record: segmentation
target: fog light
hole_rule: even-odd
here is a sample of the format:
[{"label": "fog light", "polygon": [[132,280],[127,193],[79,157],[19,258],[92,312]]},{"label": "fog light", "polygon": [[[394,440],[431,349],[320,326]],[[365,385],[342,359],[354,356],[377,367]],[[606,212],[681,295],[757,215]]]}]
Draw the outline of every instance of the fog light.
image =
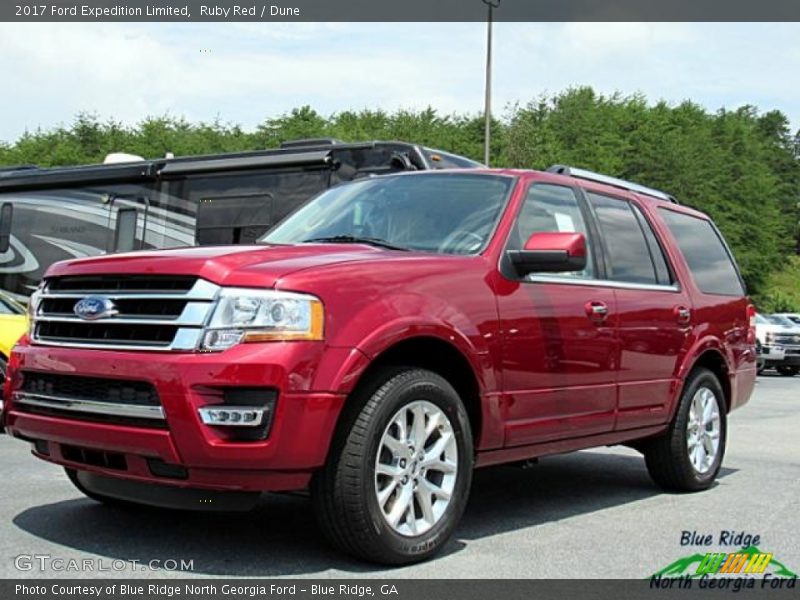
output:
[{"label": "fog light", "polygon": [[264,422],[265,409],[246,406],[239,406],[216,405],[204,407],[198,409],[202,422],[207,425],[222,426],[249,427],[258,427]]}]

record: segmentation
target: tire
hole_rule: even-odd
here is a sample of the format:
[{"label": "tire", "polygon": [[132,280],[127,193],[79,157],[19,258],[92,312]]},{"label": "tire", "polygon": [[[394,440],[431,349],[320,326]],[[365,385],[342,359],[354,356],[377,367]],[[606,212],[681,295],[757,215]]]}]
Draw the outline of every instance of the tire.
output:
[{"label": "tire", "polygon": [[[724,457],[727,433],[725,397],[720,382],[712,372],[702,367],[693,371],[686,381],[675,416],[667,432],[649,442],[644,453],[648,472],[657,485],[668,491],[683,492],[693,492],[709,488],[717,476]],[[693,402],[707,402],[716,406],[716,422],[712,419],[709,425],[701,426],[702,416],[697,420],[692,419],[697,411],[693,410]],[[714,430],[717,435],[717,445],[713,453],[709,451],[709,446],[713,446]],[[690,444],[697,441],[695,452],[690,452]]]},{"label": "tire", "polygon": [[800,373],[800,367],[794,366],[781,365],[776,368],[779,374],[783,376],[792,377]]},{"label": "tire", "polygon": [[[473,441],[467,413],[457,393],[445,379],[433,372],[414,368],[395,368],[382,371],[348,400],[349,405],[343,415],[326,464],[312,479],[311,490],[315,515],[324,534],[338,548],[362,560],[389,565],[400,565],[423,561],[437,553],[453,533],[464,511],[471,486],[473,463]],[[412,426],[418,422],[430,427],[434,418],[439,425],[427,435]],[[405,436],[399,425],[407,423]]]},{"label": "tire", "polygon": [[762,346],[760,342],[756,339],[757,373],[757,375],[761,375],[765,371],[766,367],[766,360],[762,356]]},{"label": "tire", "polygon": [[126,501],[96,493],[88,489],[82,484],[78,478],[77,470],[65,467],[65,473],[72,484],[83,494],[92,500],[112,507],[119,508],[133,509],[142,510],[150,507]]}]

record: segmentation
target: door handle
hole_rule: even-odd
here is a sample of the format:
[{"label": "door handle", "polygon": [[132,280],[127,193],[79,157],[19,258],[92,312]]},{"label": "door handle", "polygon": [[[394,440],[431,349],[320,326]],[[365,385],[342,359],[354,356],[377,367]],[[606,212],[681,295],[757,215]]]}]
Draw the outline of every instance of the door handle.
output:
[{"label": "door handle", "polygon": [[609,311],[608,307],[604,302],[598,301],[588,301],[585,306],[586,313],[590,320],[596,323],[602,323],[607,318]]},{"label": "door handle", "polygon": [[677,321],[681,324],[688,324],[691,319],[691,310],[684,306],[676,306],[674,309],[674,314]]}]

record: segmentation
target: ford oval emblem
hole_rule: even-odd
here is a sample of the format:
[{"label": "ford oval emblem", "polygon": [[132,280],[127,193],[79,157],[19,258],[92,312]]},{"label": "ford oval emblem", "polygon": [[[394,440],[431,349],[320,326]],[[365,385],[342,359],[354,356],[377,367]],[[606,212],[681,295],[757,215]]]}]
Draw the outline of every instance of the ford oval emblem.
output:
[{"label": "ford oval emblem", "polygon": [[91,321],[111,317],[118,314],[117,307],[111,299],[103,296],[89,296],[82,299],[76,303],[73,309],[74,313],[83,320]]}]

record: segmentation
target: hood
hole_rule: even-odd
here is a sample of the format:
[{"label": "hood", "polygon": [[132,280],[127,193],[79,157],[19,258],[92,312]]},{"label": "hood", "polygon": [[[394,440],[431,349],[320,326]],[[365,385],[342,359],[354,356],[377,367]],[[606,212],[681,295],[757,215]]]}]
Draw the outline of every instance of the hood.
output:
[{"label": "hood", "polygon": [[360,262],[386,259],[388,255],[409,254],[358,244],[304,244],[292,246],[267,246],[263,245],[196,247],[148,252],[138,252],[72,260],[54,264],[45,276],[91,275],[110,274],[193,275],[220,285],[237,286],[274,287],[281,278],[299,271],[347,262]]},{"label": "hood", "polygon": [[793,327],[770,323],[768,324],[757,324],[755,329],[765,332],[780,334],[800,335],[800,327]]}]

